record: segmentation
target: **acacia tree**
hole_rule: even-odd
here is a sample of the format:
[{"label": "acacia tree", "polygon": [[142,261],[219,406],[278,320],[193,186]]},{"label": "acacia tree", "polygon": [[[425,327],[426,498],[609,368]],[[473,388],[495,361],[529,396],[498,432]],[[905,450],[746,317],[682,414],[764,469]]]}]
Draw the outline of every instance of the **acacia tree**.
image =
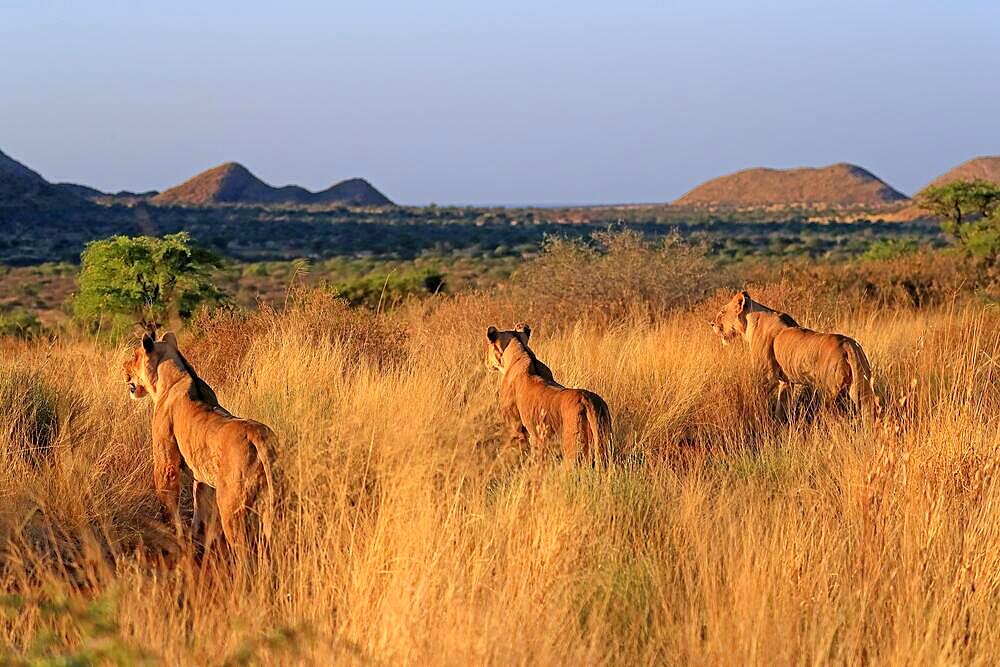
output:
[{"label": "acacia tree", "polygon": [[972,181],[955,181],[941,186],[929,187],[918,196],[918,204],[927,211],[942,218],[942,230],[952,236],[970,256],[982,259],[991,264],[995,263],[1000,253],[1000,186],[987,181],[976,180]]},{"label": "acacia tree", "polygon": [[74,314],[79,320],[89,323],[99,322],[106,318],[125,317],[146,325],[175,317],[188,318],[200,304],[225,301],[225,295],[213,282],[212,271],[222,266],[222,259],[215,254],[194,244],[186,231],[160,238],[145,236],[136,237],[118,236],[89,243],[81,256],[81,268],[78,279],[79,292],[72,302]]}]

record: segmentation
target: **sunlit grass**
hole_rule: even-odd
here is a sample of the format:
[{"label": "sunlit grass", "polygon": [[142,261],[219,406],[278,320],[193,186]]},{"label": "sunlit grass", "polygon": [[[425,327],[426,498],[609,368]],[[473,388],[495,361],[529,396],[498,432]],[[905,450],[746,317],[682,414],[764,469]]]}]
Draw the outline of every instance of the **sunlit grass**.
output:
[{"label": "sunlit grass", "polygon": [[993,663],[1000,659],[1000,511],[996,472],[1000,427],[1000,315],[973,305],[928,311],[833,312],[774,290],[768,296],[806,321],[850,333],[868,350],[888,411],[872,429],[829,414],[780,425],[771,419],[740,348],[722,348],[710,335],[701,307],[599,327],[559,320],[537,322],[532,346],[561,382],[600,392],[612,409],[620,459],[607,470],[566,469],[556,461],[536,464],[502,447],[495,378],[483,368],[482,341],[488,324],[514,324],[517,306],[487,297],[465,297],[373,318],[318,306],[181,334],[181,347],[231,411],[270,423],[282,437],[278,463],[285,502],[270,556],[234,575],[222,561],[196,566],[189,549],[158,522],[149,457],[149,405],[129,401],[118,372],[126,350],[83,340],[4,344],[0,369],[0,405],[0,581],[9,595],[0,624],[6,659],[69,655],[193,664],[251,661],[417,664],[586,664]]}]

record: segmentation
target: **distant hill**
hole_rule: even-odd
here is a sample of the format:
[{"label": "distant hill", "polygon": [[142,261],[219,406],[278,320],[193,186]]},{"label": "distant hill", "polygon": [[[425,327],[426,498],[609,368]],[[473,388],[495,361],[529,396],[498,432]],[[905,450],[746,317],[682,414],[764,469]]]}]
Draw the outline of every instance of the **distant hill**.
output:
[{"label": "distant hill", "polygon": [[73,192],[50,183],[37,173],[0,151],[0,209],[45,210],[70,207],[86,206],[88,202]]},{"label": "distant hill", "polygon": [[389,199],[363,179],[352,179],[338,183],[325,190],[315,193],[296,185],[274,187],[264,182],[239,163],[229,162],[203,172],[183,183],[160,193],[151,199],[154,204],[167,205],[207,205],[223,203],[266,204],[286,203],[291,204],[345,204],[359,206],[388,205],[392,203]]},{"label": "distant hill", "polygon": [[958,180],[983,180],[1000,184],[1000,156],[980,156],[967,161],[939,176],[933,180],[924,188],[940,186]]},{"label": "distant hill", "polygon": [[65,192],[89,201],[107,205],[122,204],[136,204],[160,194],[155,190],[140,192],[135,192],[124,190],[113,193],[107,193],[89,186],[72,183],[58,183],[54,185]]},{"label": "distant hill", "polygon": [[896,190],[870,172],[858,166],[846,163],[840,163],[820,168],[771,169],[767,168],[752,168],[707,181],[673,202],[676,206],[735,208],[750,208],[792,206],[848,208],[876,208],[907,200],[907,196]]},{"label": "distant hill", "polygon": [[898,211],[885,216],[884,219],[891,221],[909,221],[919,219],[928,219],[933,217],[930,213],[922,208],[917,202],[919,195],[929,188],[943,185],[958,180],[983,180],[1000,184],[1000,156],[981,156],[969,160],[955,167],[934,179],[926,185],[915,195],[913,203]]},{"label": "distant hill", "polygon": [[335,184],[329,188],[312,194],[312,203],[340,203],[359,206],[378,205],[392,205],[391,201],[366,180],[362,178],[352,178]]}]

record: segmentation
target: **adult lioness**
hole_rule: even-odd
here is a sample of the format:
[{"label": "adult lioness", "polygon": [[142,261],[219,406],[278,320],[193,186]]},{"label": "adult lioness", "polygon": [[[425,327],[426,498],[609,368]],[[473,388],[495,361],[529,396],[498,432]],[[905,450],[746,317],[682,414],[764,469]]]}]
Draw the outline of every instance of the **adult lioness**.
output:
[{"label": "adult lioness", "polygon": [[250,420],[236,418],[220,406],[213,391],[194,371],[178,350],[176,336],[168,331],[157,342],[148,332],[124,366],[125,383],[133,400],[150,396],[153,401],[152,430],[154,479],[157,495],[172,518],[178,518],[180,486],[180,467],[183,462],[193,473],[195,506],[193,528],[197,534],[209,516],[212,490],[225,538],[231,547],[238,548],[245,543],[247,512],[254,512],[258,497],[265,488],[268,496],[266,506],[262,508],[265,535],[269,535],[275,500],[275,492],[271,471],[273,433],[266,425]]},{"label": "adult lioness", "polygon": [[737,293],[712,321],[712,327],[725,344],[742,337],[748,345],[756,363],[764,373],[768,389],[778,388],[778,404],[786,412],[791,386],[798,384],[811,386],[830,403],[847,398],[867,420],[875,416],[877,400],[873,389],[869,362],[861,346],[853,339],[842,334],[822,333],[800,327],[792,317],[753,301],[745,290]]},{"label": "adult lioness", "polygon": [[565,462],[573,462],[581,457],[594,463],[606,462],[611,432],[611,417],[606,403],[600,396],[587,390],[567,388],[555,382],[549,368],[537,358],[527,345],[531,331],[527,325],[520,325],[512,331],[501,331],[491,325],[487,332],[486,366],[501,374],[499,394],[501,413],[511,441],[522,446],[532,446],[537,453],[543,451],[554,436],[559,438]]}]

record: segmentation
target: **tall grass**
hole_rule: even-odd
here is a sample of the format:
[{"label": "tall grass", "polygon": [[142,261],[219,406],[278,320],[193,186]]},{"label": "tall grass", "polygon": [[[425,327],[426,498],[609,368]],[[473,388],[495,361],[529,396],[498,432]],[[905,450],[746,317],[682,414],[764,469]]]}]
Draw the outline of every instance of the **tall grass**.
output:
[{"label": "tall grass", "polygon": [[[0,629],[6,660],[67,658],[198,664],[234,663],[573,664],[996,663],[1000,658],[1000,491],[997,474],[1000,414],[1000,314],[974,305],[926,310],[865,310],[817,301],[780,286],[763,289],[761,300],[786,307],[804,322],[857,336],[872,359],[887,408],[885,420],[869,429],[833,415],[775,424],[739,347],[722,349],[705,322],[720,297],[651,318],[648,313],[612,324],[539,314],[531,342],[561,382],[594,389],[612,406],[621,458],[607,470],[566,469],[556,461],[538,464],[502,447],[494,378],[483,366],[484,329],[518,320],[518,303],[500,295],[442,298],[376,318],[318,296],[280,312],[212,317],[181,335],[181,348],[231,411],[269,423],[282,437],[278,458],[285,498],[271,556],[238,577],[211,558],[201,567],[158,519],[150,466],[149,405],[129,401],[119,371],[127,350],[83,340],[12,344],[1,349],[10,370],[0,374],[0,392],[21,398],[0,404],[0,582],[7,593]],[[23,459],[25,414],[45,426],[47,453],[38,462]]]}]

